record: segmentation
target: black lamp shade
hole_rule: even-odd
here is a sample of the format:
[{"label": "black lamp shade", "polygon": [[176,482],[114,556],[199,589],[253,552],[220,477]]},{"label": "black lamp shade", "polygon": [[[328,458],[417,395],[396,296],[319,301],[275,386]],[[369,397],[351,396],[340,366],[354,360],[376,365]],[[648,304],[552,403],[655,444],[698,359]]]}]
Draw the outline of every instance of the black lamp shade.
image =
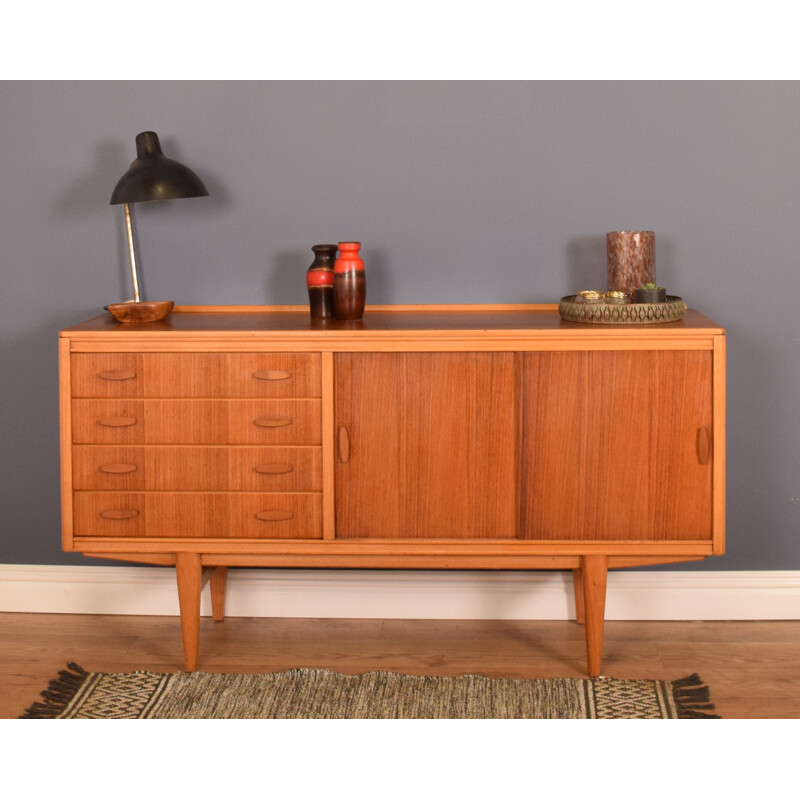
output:
[{"label": "black lamp shade", "polygon": [[189,168],[163,155],[157,134],[151,131],[139,133],[136,138],[137,158],[116,185],[111,197],[110,204],[119,204],[207,196],[208,191],[198,176]]}]

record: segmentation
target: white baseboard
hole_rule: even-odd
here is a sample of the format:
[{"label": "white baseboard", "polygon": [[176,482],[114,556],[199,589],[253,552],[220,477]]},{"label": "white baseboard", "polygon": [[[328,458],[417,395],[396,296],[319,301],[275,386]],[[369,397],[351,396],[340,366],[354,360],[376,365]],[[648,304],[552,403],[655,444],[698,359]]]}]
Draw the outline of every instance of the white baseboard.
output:
[{"label": "white baseboard", "polygon": [[[574,604],[571,572],[424,572],[339,570],[335,571],[230,569],[226,615],[236,617],[552,620],[574,619]],[[761,620],[800,619],[800,571],[749,571],[623,572],[609,572],[606,613],[607,620]],[[178,608],[174,569],[153,567],[59,566],[0,565],[0,611],[15,612],[151,615],[176,615]],[[209,588],[203,592],[201,614],[210,615]]]}]

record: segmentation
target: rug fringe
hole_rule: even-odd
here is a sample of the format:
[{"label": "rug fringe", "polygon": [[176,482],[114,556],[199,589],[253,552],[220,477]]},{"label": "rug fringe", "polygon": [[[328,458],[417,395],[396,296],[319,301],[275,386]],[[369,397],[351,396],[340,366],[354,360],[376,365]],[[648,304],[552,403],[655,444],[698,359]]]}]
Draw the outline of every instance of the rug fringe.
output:
[{"label": "rug fringe", "polygon": [[679,719],[720,719],[720,716],[705,712],[715,710],[715,706],[709,702],[710,698],[709,688],[702,680],[696,672],[688,677],[671,682],[673,687],[673,695],[678,713]]},{"label": "rug fringe", "polygon": [[66,670],[59,671],[57,679],[52,680],[49,684],[48,689],[40,692],[45,702],[34,702],[19,719],[55,719],[63,712],[74,697],[89,674],[74,662],[69,662]]}]

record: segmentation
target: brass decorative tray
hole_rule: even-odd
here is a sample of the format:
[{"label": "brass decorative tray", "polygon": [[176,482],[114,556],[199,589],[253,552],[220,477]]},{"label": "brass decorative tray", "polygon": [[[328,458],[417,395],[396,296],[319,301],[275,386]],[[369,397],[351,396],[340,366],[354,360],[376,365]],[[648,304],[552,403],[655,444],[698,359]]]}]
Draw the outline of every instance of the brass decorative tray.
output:
[{"label": "brass decorative tray", "polygon": [[562,298],[559,304],[559,313],[563,319],[576,322],[599,324],[647,324],[680,321],[686,310],[686,304],[680,297],[668,295],[665,303],[628,303],[624,304],[587,302],[577,302],[578,295],[571,295]]}]

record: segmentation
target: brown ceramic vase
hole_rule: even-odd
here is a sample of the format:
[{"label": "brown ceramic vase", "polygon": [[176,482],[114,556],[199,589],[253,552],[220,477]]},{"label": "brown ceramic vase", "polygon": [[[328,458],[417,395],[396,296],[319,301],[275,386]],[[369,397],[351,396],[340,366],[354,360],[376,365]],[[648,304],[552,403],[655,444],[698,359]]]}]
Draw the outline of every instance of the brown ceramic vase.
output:
[{"label": "brown ceramic vase", "polygon": [[334,283],[333,287],[335,314],[337,319],[344,320],[359,320],[363,317],[366,295],[366,283],[364,263],[358,254],[361,246],[359,242],[340,242],[338,246],[340,254],[334,265]]}]

